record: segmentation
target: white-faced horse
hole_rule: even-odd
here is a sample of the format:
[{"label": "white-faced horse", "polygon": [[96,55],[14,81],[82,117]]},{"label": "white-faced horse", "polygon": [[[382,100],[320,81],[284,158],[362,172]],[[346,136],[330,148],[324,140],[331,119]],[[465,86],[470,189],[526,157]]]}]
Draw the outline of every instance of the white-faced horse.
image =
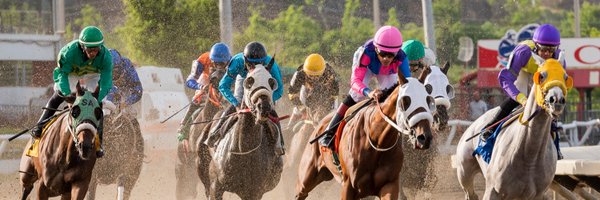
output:
[{"label": "white-faced horse", "polygon": [[554,59],[549,59],[539,65],[538,71],[533,75],[533,84],[522,116],[515,122],[505,126],[500,132],[496,139],[489,164],[479,155],[472,156],[474,151],[478,145],[480,139],[474,139],[466,142],[466,139],[479,132],[493,117],[499,109],[492,109],[479,118],[466,130],[458,144],[456,157],[458,179],[464,190],[466,199],[478,199],[473,188],[473,179],[475,174],[481,172],[486,180],[486,187],[484,199],[543,199],[545,193],[553,179],[557,161],[557,151],[551,135],[551,121],[561,114],[565,105],[567,90],[572,87],[572,78],[568,76],[560,62]]}]

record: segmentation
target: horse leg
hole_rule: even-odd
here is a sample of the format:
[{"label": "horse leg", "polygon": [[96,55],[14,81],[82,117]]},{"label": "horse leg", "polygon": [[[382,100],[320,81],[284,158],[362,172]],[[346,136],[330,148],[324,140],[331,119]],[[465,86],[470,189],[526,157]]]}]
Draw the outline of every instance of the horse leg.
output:
[{"label": "horse leg", "polygon": [[494,200],[501,199],[501,198],[500,194],[496,192],[496,191],[493,187],[489,186],[486,186],[486,188],[483,199],[490,200]]},{"label": "horse leg", "polygon": [[196,160],[196,167],[198,176],[200,180],[204,186],[205,194],[207,198],[210,196],[210,181],[209,170],[211,159],[208,147],[201,142],[198,142],[197,149],[198,158]]},{"label": "horse leg", "polygon": [[38,200],[48,200],[49,198],[48,190],[45,185],[41,182],[40,182],[37,193],[38,197]]},{"label": "horse leg", "polygon": [[210,187],[210,195],[209,200],[222,200],[222,199],[224,192],[222,188],[221,184],[218,183],[218,180],[213,180]]},{"label": "horse leg", "polygon": [[239,195],[241,200],[260,200],[264,194],[261,193],[263,192],[253,191],[251,192],[247,192],[243,194],[237,194]]},{"label": "horse leg", "polygon": [[94,200],[95,198],[97,183],[96,177],[93,177],[91,181],[90,182],[87,196],[87,200]]},{"label": "horse leg", "polygon": [[305,149],[304,155],[309,155],[302,158],[298,168],[298,178],[296,186],[295,199],[303,199],[307,198],[309,192],[313,190],[317,185],[324,181],[332,179],[333,175],[324,167],[321,169],[319,169],[319,153],[318,144],[312,144]]},{"label": "horse leg", "polygon": [[345,180],[347,181],[343,181],[341,195],[341,199],[344,200],[350,200],[359,199],[357,196],[357,192],[352,186],[349,181]]},{"label": "horse leg", "polygon": [[176,178],[176,193],[177,199],[184,199],[187,197],[195,197],[196,193],[195,188],[196,188],[197,180],[192,174],[193,169],[190,165],[189,158],[183,155],[187,154],[183,148],[181,144],[179,144],[177,150],[179,156],[177,157],[179,158],[175,168]]},{"label": "horse leg", "polygon": [[471,154],[473,151],[466,146],[468,145],[462,141],[460,141],[457,150],[457,174],[458,180],[462,188],[465,193],[465,199],[473,200],[474,199],[478,199],[478,197],[474,190],[473,184],[474,178],[477,173],[481,171],[480,167],[477,161]]},{"label": "horse leg", "polygon": [[88,190],[88,187],[90,182],[89,178],[88,180],[83,180],[72,184],[71,188],[71,192],[70,194],[71,198],[69,199],[83,200]]},{"label": "horse leg", "polygon": [[25,200],[26,200],[28,196],[31,192],[33,188],[33,185],[27,187],[23,187],[22,192],[22,198],[20,199]]},{"label": "horse leg", "polygon": [[400,188],[399,184],[399,180],[395,180],[395,181],[388,182],[387,184],[383,185],[379,192],[379,199],[382,200],[397,200]]}]

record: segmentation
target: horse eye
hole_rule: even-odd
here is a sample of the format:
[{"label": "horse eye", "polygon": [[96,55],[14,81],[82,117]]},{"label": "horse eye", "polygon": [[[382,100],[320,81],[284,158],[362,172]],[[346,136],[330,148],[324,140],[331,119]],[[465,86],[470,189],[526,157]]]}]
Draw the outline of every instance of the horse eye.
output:
[{"label": "horse eye", "polygon": [[450,99],[454,98],[455,92],[454,94],[454,89],[451,85],[447,85],[446,87],[446,91],[448,95],[448,96]]},{"label": "horse eye", "polygon": [[251,88],[254,83],[254,79],[253,77],[248,77],[245,81],[244,83],[244,87],[247,89]]},{"label": "horse eye", "polygon": [[428,105],[431,112],[434,112],[436,109],[435,101],[433,97],[429,96],[428,96],[426,100]]},{"label": "horse eye", "polygon": [[101,108],[99,107],[98,107],[94,109],[94,114],[97,120],[100,120],[103,116],[103,112]]},{"label": "horse eye", "polygon": [[540,83],[543,83],[544,82],[546,77],[547,77],[547,73],[548,72],[544,71],[540,73]]},{"label": "horse eye", "polygon": [[428,94],[431,94],[433,90],[432,85],[431,84],[427,84],[426,83],[425,88]]},{"label": "horse eye", "polygon": [[401,98],[400,107],[401,111],[405,111],[410,107],[411,103],[411,98],[408,96],[404,96]]},{"label": "horse eye", "polygon": [[77,118],[80,114],[81,112],[81,108],[77,105],[73,107],[71,111],[71,115],[73,118]]},{"label": "horse eye", "polygon": [[270,86],[272,90],[276,90],[276,89],[278,86],[276,80],[273,78],[269,78],[268,80],[269,86]]}]

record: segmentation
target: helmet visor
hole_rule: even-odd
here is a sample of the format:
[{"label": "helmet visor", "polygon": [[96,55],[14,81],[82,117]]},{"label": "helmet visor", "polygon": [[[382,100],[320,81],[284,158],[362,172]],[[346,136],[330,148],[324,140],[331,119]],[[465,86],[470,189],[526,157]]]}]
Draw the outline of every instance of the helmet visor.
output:
[{"label": "helmet visor", "polygon": [[397,52],[392,52],[380,51],[379,48],[375,48],[377,54],[382,57],[385,58],[394,58],[397,54]]},{"label": "helmet visor", "polygon": [[558,46],[552,45],[544,45],[537,43],[536,45],[536,49],[539,51],[549,52],[550,53],[554,53],[558,48]]}]

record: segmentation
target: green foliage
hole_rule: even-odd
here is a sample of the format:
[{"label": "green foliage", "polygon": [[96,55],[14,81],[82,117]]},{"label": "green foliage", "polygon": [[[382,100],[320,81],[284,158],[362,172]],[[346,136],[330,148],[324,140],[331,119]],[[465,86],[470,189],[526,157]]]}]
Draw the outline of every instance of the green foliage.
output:
[{"label": "green foliage", "polygon": [[19,4],[19,5],[12,3],[7,9],[0,12],[0,32],[5,33],[16,33],[37,34],[44,31],[45,26],[42,22],[42,18],[39,12],[37,12],[31,8],[28,3]]},{"label": "green foliage", "polygon": [[213,44],[218,41],[219,36],[218,9],[217,1],[209,0],[164,0],[160,1],[146,0],[125,0],[127,17],[125,25],[116,31],[124,40],[126,51],[131,59],[148,64],[163,66],[176,67],[184,69],[188,68],[192,60],[198,57],[200,53],[208,51]]},{"label": "green foliage", "polygon": [[[96,8],[88,4],[83,6],[80,12],[80,17],[75,19],[73,23],[68,22],[65,28],[64,42],[67,43],[77,38],[81,30],[82,29],[87,26],[97,26],[103,32],[106,42],[111,37],[106,34],[103,18]],[[107,42],[104,44],[108,46]]]}]

